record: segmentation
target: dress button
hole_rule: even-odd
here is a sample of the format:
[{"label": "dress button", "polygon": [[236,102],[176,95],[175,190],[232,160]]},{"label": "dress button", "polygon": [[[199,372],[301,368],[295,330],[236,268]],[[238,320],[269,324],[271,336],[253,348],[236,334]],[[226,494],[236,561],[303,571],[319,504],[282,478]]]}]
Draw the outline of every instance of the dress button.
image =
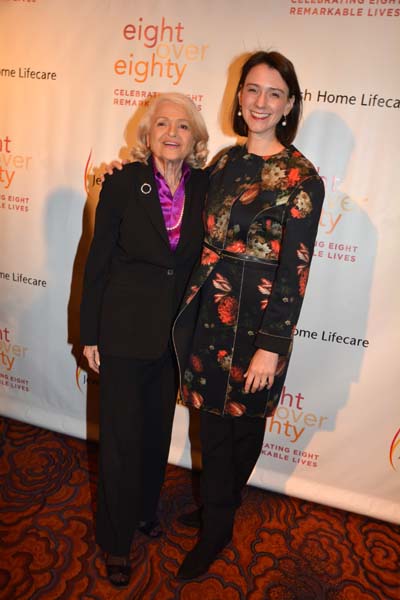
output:
[{"label": "dress button", "polygon": [[170,276],[174,275],[174,270],[172,269],[167,269],[167,275]]}]

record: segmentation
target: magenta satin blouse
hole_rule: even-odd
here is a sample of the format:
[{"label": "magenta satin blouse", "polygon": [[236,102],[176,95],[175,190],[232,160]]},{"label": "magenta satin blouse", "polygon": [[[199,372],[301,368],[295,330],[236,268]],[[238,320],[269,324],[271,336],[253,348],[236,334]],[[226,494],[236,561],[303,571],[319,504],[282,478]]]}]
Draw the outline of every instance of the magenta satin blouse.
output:
[{"label": "magenta satin blouse", "polygon": [[183,163],[182,172],[182,176],[177,189],[173,196],[163,176],[158,170],[153,160],[153,165],[158,194],[171,248],[174,252],[175,251],[180,239],[181,226],[185,203],[185,186],[190,174],[190,167],[185,163]]}]

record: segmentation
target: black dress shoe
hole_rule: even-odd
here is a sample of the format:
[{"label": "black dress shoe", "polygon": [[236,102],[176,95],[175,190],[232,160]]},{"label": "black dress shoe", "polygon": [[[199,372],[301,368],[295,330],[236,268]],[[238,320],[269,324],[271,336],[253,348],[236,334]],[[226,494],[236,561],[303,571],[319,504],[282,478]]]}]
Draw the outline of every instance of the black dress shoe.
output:
[{"label": "black dress shoe", "polygon": [[179,569],[177,576],[178,579],[189,580],[194,579],[207,572],[211,565],[217,557],[217,556],[230,541],[231,539],[231,534],[218,541],[205,538],[201,538],[194,548],[187,554]]},{"label": "black dress shoe", "polygon": [[177,520],[179,523],[191,528],[200,528],[202,521],[201,516],[202,518],[202,506],[188,513],[185,513],[179,516]]},{"label": "black dress shoe", "polygon": [[107,576],[109,581],[114,587],[119,588],[124,588],[128,587],[130,581],[131,573],[131,566],[129,560],[129,556],[122,556],[107,555],[105,560],[106,564],[106,568]]},{"label": "black dress shoe", "polygon": [[139,523],[138,530],[145,535],[151,538],[157,538],[161,537],[164,533],[158,520],[159,519],[155,519],[150,521],[140,521]]}]

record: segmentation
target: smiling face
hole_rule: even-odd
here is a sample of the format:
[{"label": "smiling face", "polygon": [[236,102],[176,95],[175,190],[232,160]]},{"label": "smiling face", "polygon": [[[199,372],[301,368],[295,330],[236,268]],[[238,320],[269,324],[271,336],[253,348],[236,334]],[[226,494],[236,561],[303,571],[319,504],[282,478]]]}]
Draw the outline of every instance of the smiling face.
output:
[{"label": "smiling face", "polygon": [[147,138],[147,144],[156,160],[156,162],[173,162],[180,163],[190,154],[193,149],[194,143],[194,137],[191,124],[186,110],[181,106],[170,101],[163,101],[157,107],[153,115]]},{"label": "smiling face", "polygon": [[243,118],[247,125],[249,134],[258,137],[272,140],[276,138],[275,130],[277,125],[284,115],[288,115],[294,103],[294,98],[289,98],[289,90],[286,83],[278,71],[270,67],[266,64],[259,64],[250,70],[238,95]]}]

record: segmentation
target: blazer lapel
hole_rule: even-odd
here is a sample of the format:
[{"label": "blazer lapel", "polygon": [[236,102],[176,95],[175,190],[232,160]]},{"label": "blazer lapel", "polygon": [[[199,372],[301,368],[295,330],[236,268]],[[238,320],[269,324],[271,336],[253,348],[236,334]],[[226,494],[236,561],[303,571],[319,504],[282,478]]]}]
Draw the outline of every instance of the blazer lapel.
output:
[{"label": "blazer lapel", "polygon": [[161,236],[169,248],[170,246],[169,240],[161,207],[158,195],[156,182],[154,176],[152,164],[147,165],[143,165],[143,169],[139,169],[137,185],[138,198],[140,202],[145,209],[154,227]]},{"label": "blazer lapel", "polygon": [[192,189],[191,184],[191,180],[192,176],[190,176],[185,186],[185,200],[184,209],[180,231],[180,235],[178,244],[175,252],[179,252],[184,245],[190,233],[189,228],[190,215],[191,203],[191,191]]}]

